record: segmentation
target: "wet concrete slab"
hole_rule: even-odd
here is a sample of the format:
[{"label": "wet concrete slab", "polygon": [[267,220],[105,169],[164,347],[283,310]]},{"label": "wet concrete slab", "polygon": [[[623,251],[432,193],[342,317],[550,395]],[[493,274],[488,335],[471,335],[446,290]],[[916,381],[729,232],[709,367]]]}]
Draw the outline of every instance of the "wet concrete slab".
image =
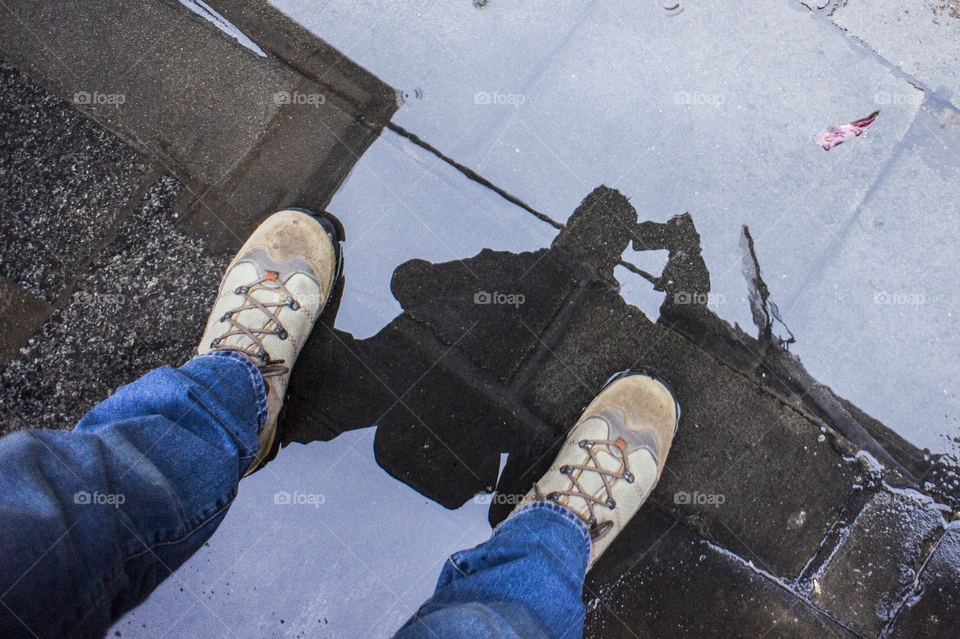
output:
[{"label": "wet concrete slab", "polygon": [[[918,195],[930,217],[902,197],[897,205],[912,217],[904,246],[889,232],[881,244],[864,246],[859,262],[847,261],[840,288],[810,288],[837,256],[887,178],[906,180],[898,157],[913,142],[936,144],[936,136],[915,126],[926,117],[919,103],[935,93],[836,27],[826,16],[789,2],[757,11],[688,2],[672,13],[654,4],[568,3],[560,7],[509,4],[385,7],[376,2],[279,2],[275,4],[409,95],[393,120],[561,223],[588,190],[603,182],[626,193],[643,218],[661,222],[687,210],[696,217],[705,256],[712,266],[711,309],[732,324],[753,324],[739,261],[740,224],[750,226],[771,296],[798,342],[790,346],[813,375],[890,427],[889,445],[956,454],[956,359],[934,346],[938,338],[952,344],[953,302],[945,300],[938,313],[899,318],[874,313],[873,296],[923,263],[936,276],[924,280],[946,300],[955,279],[952,268],[924,252],[924,243],[949,244],[957,234],[950,202],[957,201],[956,179]],[[331,204],[331,211],[377,227],[353,253],[363,261],[364,282],[350,282],[343,312],[355,334],[372,335],[399,311],[388,292],[393,269],[410,257],[461,259],[476,255],[482,247],[533,251],[545,245],[544,231],[494,232],[510,215],[496,206],[466,234],[457,226],[432,225],[419,253],[401,248],[363,250],[369,238],[402,233],[405,225],[442,219],[444,211],[463,211],[472,197],[471,187],[454,188],[449,167],[416,160],[418,149],[394,153],[395,141],[386,135],[365,158],[376,171],[358,171]],[[824,128],[880,109],[876,125],[856,139],[825,153],[811,138]],[[621,294],[656,319],[659,304],[644,281],[623,271]],[[381,212],[376,194],[403,195],[401,211]],[[936,129],[960,119],[948,102],[936,107]],[[678,104],[676,96],[683,93],[700,96],[703,104]],[[363,316],[367,307],[376,308],[380,326]],[[876,104],[876,94],[899,95],[888,104]],[[900,293],[918,292],[913,280]],[[399,65],[395,50],[409,62]],[[468,240],[488,236],[482,245]]]},{"label": "wet concrete slab", "polygon": [[[920,2],[907,3],[890,0],[870,1],[854,0],[842,2],[830,2],[824,9],[830,20],[859,41],[893,64],[913,81],[935,92],[941,99],[951,101],[955,108],[960,108],[960,7],[952,0],[924,0]],[[880,92],[875,96],[879,105],[893,104],[909,99],[908,95]]]},{"label": "wet concrete slab", "polygon": [[932,639],[944,639],[960,635],[960,586],[957,579],[960,562],[960,526],[955,521],[948,529],[914,585],[914,589],[886,635],[892,639],[905,639],[915,637],[928,637]]},{"label": "wet concrete slab", "polygon": [[[780,585],[764,576],[749,562],[701,539],[689,530],[657,512],[645,511],[640,514],[627,532],[617,539],[608,551],[616,560],[596,569],[588,576],[585,593],[588,611],[584,637],[640,639],[677,636],[716,637],[840,638],[853,639],[857,636]],[[642,550],[636,557],[626,561],[626,548]]]},{"label": "wet concrete slab", "polygon": [[[749,326],[750,318],[737,262],[738,227],[728,223],[733,218],[750,226],[762,240],[762,260],[771,273],[775,297],[788,300],[843,226],[909,126],[913,114],[903,108],[882,112],[883,123],[852,143],[826,153],[811,140],[823,128],[870,114],[876,91],[920,93],[880,63],[852,49],[830,26],[798,5],[778,2],[760,13],[745,5],[732,7],[690,2],[675,16],[656,3],[569,3],[560,9],[535,5],[521,9],[508,5],[472,9],[466,3],[426,8],[414,5],[396,11],[371,1],[356,9],[349,2],[275,3],[399,89],[423,88],[423,98],[407,100],[394,120],[552,218],[562,222],[590,189],[602,183],[628,193],[644,218],[660,222],[687,211],[697,215],[707,258],[715,267],[713,291],[724,298],[723,318]],[[381,12],[389,16],[389,27],[376,30],[377,38],[358,38],[352,22]],[[393,50],[408,52],[417,65],[397,66]],[[432,46],[444,52],[440,57],[423,53]],[[763,73],[743,73],[744,68],[763,68]],[[787,240],[803,236],[802,246]]]},{"label": "wet concrete slab", "polygon": [[851,526],[843,533],[845,538],[809,581],[817,580],[809,596],[815,604],[835,617],[844,621],[862,637],[877,638],[899,610],[933,549],[940,541],[945,525],[941,511],[933,507],[928,498],[910,491],[897,492],[880,492],[865,506]]},{"label": "wet concrete slab", "polygon": [[222,7],[230,16],[235,11],[260,42],[244,45],[180,3],[156,0],[131,7],[115,2],[81,3],[58,6],[24,0],[5,5],[0,22],[0,54],[145,154],[152,157],[188,186],[177,206],[192,231],[226,253],[235,250],[270,210],[295,205],[322,210],[362,152],[375,138],[397,105],[394,91],[291,22],[264,2],[247,2],[243,8]]},{"label": "wet concrete slab", "polygon": [[953,279],[955,256],[960,250],[960,210],[954,187],[960,183],[960,119],[950,120],[954,111],[942,102],[930,101],[924,104],[887,170],[839,237],[830,257],[823,261],[794,300],[784,299],[781,306],[799,340],[793,347],[813,375],[880,421],[899,428],[918,447],[956,456],[960,382],[951,371],[960,342],[960,315],[957,311],[957,287]]},{"label": "wet concrete slab", "polygon": [[[368,425],[379,425],[374,448],[379,464],[396,478],[451,509],[459,506],[479,492],[498,492],[489,516],[496,525],[551,461],[568,428],[613,371],[653,365],[673,386],[684,412],[665,474],[650,502],[708,540],[748,559],[778,579],[799,580],[844,516],[853,518],[865,502],[866,470],[854,455],[859,447],[804,414],[669,327],[668,321],[652,322],[618,295],[608,273],[630,238],[643,229],[648,240],[656,229],[673,227],[638,221],[636,212],[621,194],[602,186],[588,195],[549,249],[526,253],[484,251],[470,259],[434,264],[416,259],[397,268],[391,287],[405,312],[374,336],[361,340],[336,328],[319,331],[309,340],[292,381],[285,441],[304,443]],[[733,341],[734,329],[718,323],[714,337]],[[510,454],[499,483],[495,477],[501,453]],[[802,490],[783,491],[785,485],[802,486]]]}]

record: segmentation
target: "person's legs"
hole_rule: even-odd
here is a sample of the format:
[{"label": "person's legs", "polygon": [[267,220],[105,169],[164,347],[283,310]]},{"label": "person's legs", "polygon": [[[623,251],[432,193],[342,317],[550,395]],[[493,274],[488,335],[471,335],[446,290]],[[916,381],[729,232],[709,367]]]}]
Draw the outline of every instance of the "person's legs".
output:
[{"label": "person's legs", "polygon": [[434,594],[396,635],[396,639],[416,639],[441,637],[570,638],[579,638],[582,634],[585,610],[580,596],[592,545],[588,528],[573,512],[559,505],[541,501],[529,505],[506,520],[495,530],[490,540],[475,548],[455,553],[444,565]]},{"label": "person's legs", "polygon": [[225,516],[241,478],[265,465],[279,449],[279,415],[292,369],[302,347],[329,298],[341,266],[337,227],[329,220],[297,209],[272,214],[250,237],[226,271],[196,357],[180,369],[161,368],[128,385],[90,411],[72,432],[35,430],[16,433],[0,440],[0,637],[101,637],[114,620],[139,603],[207,540]]},{"label": "person's legs", "polygon": [[198,356],[179,369],[161,368],[124,387],[89,412],[72,432],[41,430],[18,432],[0,440],[0,625],[0,637],[103,636],[110,624],[142,601],[162,581],[203,545],[220,523],[237,492],[238,482],[259,449],[258,428],[267,419],[266,390],[256,365],[237,353]]},{"label": "person's legs", "polygon": [[660,478],[679,420],[679,408],[667,383],[647,370],[616,374],[588,407],[570,433],[555,462],[512,513],[495,531],[490,541],[451,557],[444,567],[434,594],[398,632],[396,639],[424,639],[432,637],[487,637],[555,639],[581,637],[585,613],[581,598],[585,574],[642,505]]}]

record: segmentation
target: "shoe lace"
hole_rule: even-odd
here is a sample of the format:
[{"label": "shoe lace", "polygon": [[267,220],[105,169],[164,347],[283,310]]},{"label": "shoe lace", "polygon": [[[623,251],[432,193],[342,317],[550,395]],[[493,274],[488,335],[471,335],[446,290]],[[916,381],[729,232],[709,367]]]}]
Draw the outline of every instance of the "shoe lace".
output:
[{"label": "shoe lace", "polygon": [[[266,336],[273,335],[284,341],[289,336],[278,315],[280,309],[288,307],[296,312],[301,307],[283,283],[277,281],[278,273],[269,271],[262,278],[249,285],[236,287],[234,294],[244,297],[241,305],[224,313],[219,322],[230,323],[230,330],[211,342],[211,350],[227,350],[238,351],[260,362],[258,367],[264,377],[286,375],[290,370],[283,359],[272,360],[262,341]],[[270,318],[262,329],[251,328],[237,321],[233,316],[251,310],[260,310]],[[253,293],[265,290],[277,295],[277,302],[263,302],[253,297]],[[245,347],[232,344],[228,345],[222,344],[228,337],[246,337],[250,345]]]},{"label": "shoe lace", "polygon": [[[559,472],[569,477],[571,483],[570,490],[554,491],[545,496],[547,500],[556,501],[563,497],[573,497],[583,499],[587,507],[587,515],[580,515],[591,529],[595,528],[598,522],[595,510],[596,506],[604,506],[612,510],[617,507],[612,495],[612,489],[616,481],[623,480],[630,484],[635,480],[634,475],[630,472],[625,452],[626,444],[621,438],[617,440],[581,440],[578,446],[586,451],[586,458],[583,464],[568,464],[560,467]],[[584,472],[598,473],[603,483],[604,489],[599,496],[595,496],[584,489],[579,480]],[[604,467],[598,457],[599,451],[604,451],[619,462],[619,468],[612,470]]]}]

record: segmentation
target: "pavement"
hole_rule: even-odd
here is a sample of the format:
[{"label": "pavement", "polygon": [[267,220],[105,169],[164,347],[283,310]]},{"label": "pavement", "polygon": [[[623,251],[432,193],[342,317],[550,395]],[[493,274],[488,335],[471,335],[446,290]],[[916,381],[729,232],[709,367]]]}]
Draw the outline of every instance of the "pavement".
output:
[{"label": "pavement", "polygon": [[[960,623],[956,383],[957,196],[960,153],[957,9],[952,3],[780,3],[763,8],[587,2],[524,4],[495,1],[444,5],[289,1],[237,3],[150,2],[124,13],[106,2],[54,10],[28,1],[3,8],[2,127],[1,432],[34,427],[69,428],[93,404],[155,366],[185,362],[195,345],[222,270],[239,240],[269,212],[289,204],[329,210],[346,227],[346,275],[334,306],[310,339],[293,379],[281,457],[249,480],[211,543],[114,628],[124,636],[389,636],[427,595],[448,553],[481,542],[543,467],[580,410],[613,371],[654,364],[676,389],[684,414],[666,473],[647,505],[587,578],[587,636],[953,637]],[[867,132],[825,153],[811,138],[822,130],[875,112],[881,113]],[[277,490],[324,494],[321,508],[277,508]]]}]

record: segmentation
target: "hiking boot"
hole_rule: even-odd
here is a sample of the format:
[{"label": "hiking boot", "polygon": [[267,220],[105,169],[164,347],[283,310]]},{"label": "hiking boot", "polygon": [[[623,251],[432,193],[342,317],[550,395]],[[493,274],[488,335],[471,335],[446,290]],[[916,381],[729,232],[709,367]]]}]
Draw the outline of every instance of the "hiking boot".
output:
[{"label": "hiking boot", "polygon": [[256,229],[227,268],[197,353],[216,351],[234,351],[242,354],[255,363],[262,374],[267,390],[268,419],[259,431],[260,449],[244,476],[257,471],[275,457],[279,448],[278,423],[292,368],[318,317],[325,307],[342,267],[337,226],[328,218],[302,210],[288,209],[273,214]]},{"label": "hiking boot", "polygon": [[646,370],[621,372],[612,377],[584,412],[569,434],[558,456],[551,467],[517,506],[513,513],[533,501],[552,501],[573,511],[589,528],[592,541],[592,551],[588,566],[588,571],[643,504],[659,479],[679,421],[680,409],[669,386],[653,372]]}]

